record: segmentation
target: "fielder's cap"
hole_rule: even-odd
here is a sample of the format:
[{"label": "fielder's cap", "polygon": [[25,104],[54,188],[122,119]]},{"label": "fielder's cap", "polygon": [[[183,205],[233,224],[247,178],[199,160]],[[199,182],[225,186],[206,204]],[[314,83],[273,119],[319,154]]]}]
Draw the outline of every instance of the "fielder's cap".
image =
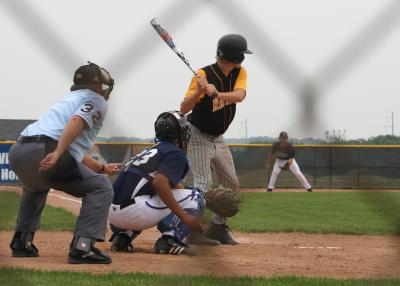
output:
[{"label": "fielder's cap", "polygon": [[102,81],[100,72],[98,66],[90,63],[89,64],[80,66],[75,72],[74,76],[73,81],[75,85],[82,85],[93,84],[98,83]]},{"label": "fielder's cap", "polygon": [[279,138],[280,139],[288,139],[288,135],[287,132],[283,131],[281,133],[280,131]]}]

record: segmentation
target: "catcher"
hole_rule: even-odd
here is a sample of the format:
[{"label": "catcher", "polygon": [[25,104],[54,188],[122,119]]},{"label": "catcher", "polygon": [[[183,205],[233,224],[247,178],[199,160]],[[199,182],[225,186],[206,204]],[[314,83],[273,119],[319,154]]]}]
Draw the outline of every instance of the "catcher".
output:
[{"label": "catcher", "polygon": [[286,171],[289,170],[295,175],[298,180],[308,192],[312,192],[311,186],[305,177],[302,173],[295,159],[295,151],[292,145],[288,141],[288,136],[287,132],[282,131],[279,135],[279,142],[274,143],[272,147],[271,152],[268,154],[266,167],[268,174],[270,171],[272,162],[274,157],[276,158],[270,178],[268,187],[267,192],[272,192],[278,176],[282,170]]},{"label": "catcher", "polygon": [[[121,171],[114,185],[114,197],[109,214],[109,219],[113,234],[111,238],[113,251],[124,252],[133,250],[132,242],[143,230],[156,226],[162,235],[156,242],[154,248],[157,254],[171,254],[176,255],[180,254],[195,255],[194,251],[186,244],[182,242],[190,231],[202,232],[200,221],[205,205],[205,200],[203,191],[199,189],[184,189],[180,182],[186,175],[189,169],[185,152],[190,135],[190,127],[184,115],[176,111],[162,113],[155,122],[156,144],[131,159]],[[219,214],[228,217],[238,212],[238,203],[233,207],[232,199],[234,198],[238,201],[233,191],[224,189],[209,192],[206,199],[213,211],[220,211]]]}]

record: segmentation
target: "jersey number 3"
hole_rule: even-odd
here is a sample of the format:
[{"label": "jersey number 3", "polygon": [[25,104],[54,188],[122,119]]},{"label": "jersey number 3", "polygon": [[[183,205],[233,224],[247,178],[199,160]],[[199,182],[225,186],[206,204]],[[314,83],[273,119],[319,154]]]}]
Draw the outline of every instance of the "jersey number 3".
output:
[{"label": "jersey number 3", "polygon": [[148,162],[150,158],[154,157],[158,152],[158,150],[156,149],[151,149],[149,150],[145,150],[136,156],[135,159],[132,164],[134,166],[139,166]]}]

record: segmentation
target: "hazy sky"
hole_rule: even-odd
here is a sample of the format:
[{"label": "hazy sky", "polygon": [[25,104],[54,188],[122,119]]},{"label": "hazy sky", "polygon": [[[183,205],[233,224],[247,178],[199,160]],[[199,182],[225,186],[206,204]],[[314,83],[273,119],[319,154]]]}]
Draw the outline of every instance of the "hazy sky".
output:
[{"label": "hazy sky", "polygon": [[[101,136],[122,136],[153,137],[153,120],[162,111],[178,108],[191,78],[191,73],[158,37],[149,24],[151,18],[158,17],[196,68],[214,62],[217,39],[227,33],[242,33],[248,40],[249,48],[255,52],[243,62],[249,73],[247,99],[238,105],[236,118],[225,137],[244,137],[243,122],[247,118],[248,136],[275,135],[282,129],[297,137],[322,136],[325,130],[346,129],[348,138],[367,137],[385,133],[386,118],[393,111],[395,115],[395,133],[400,132],[400,59],[400,22],[388,24],[384,31],[374,29],[366,34],[375,34],[377,40],[368,44],[368,53],[348,69],[337,74],[338,79],[321,92],[316,103],[316,128],[308,131],[300,117],[304,109],[299,94],[292,90],[303,83],[290,80],[294,78],[318,78],[327,66],[332,65],[332,58],[341,48],[347,45],[386,8],[399,0],[300,0],[195,1],[191,0],[104,1],[94,0],[21,1],[0,0],[0,28],[1,34],[0,73],[1,89],[0,118],[36,119],[69,90],[75,68],[89,59],[108,69],[115,78],[116,86],[109,103],[111,107]],[[233,10],[225,8],[231,1],[235,4]],[[394,13],[382,17],[389,22]],[[281,64],[281,55],[289,65]],[[348,60],[359,55],[357,50]],[[361,54],[366,44],[359,46]],[[21,4],[10,5],[7,1]],[[271,53],[271,49],[279,53]]]}]

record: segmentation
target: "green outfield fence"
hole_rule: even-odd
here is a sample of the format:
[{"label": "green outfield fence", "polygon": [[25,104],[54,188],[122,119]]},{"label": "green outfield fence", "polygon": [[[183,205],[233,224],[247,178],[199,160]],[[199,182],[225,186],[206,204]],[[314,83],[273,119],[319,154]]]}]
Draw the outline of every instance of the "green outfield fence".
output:
[{"label": "green outfield fence", "polygon": [[[400,145],[295,145],[296,153],[296,159],[306,177],[314,187],[323,188],[400,188]],[[271,148],[271,144],[231,144],[230,147],[234,160],[241,186],[250,188],[261,187],[266,188],[268,177],[265,167],[266,157]],[[108,162],[121,162],[125,161],[145,148],[152,145],[151,143],[107,142],[98,142],[91,154],[98,159]],[[301,187],[293,175],[289,172],[281,172],[276,185],[278,187],[286,188]],[[11,180],[4,180],[7,167],[4,152],[13,142],[0,142],[2,153],[0,151],[1,184],[9,184]],[[185,182],[190,185],[192,180],[190,174]],[[217,184],[216,177],[213,181]]]},{"label": "green outfield fence", "polygon": [[[400,188],[400,145],[295,145],[296,153],[296,159],[305,175],[312,185],[319,188]],[[266,188],[268,177],[265,167],[266,157],[271,148],[271,144],[229,144],[234,159],[237,172],[241,186],[250,188],[259,187]],[[97,146],[100,154],[106,161],[125,161],[131,156],[153,144],[147,143],[99,142]],[[289,172],[281,172],[276,187],[288,188],[301,187],[294,176]],[[186,183],[190,185],[192,181],[190,174]],[[217,180],[214,176],[214,181],[217,185]]]}]

